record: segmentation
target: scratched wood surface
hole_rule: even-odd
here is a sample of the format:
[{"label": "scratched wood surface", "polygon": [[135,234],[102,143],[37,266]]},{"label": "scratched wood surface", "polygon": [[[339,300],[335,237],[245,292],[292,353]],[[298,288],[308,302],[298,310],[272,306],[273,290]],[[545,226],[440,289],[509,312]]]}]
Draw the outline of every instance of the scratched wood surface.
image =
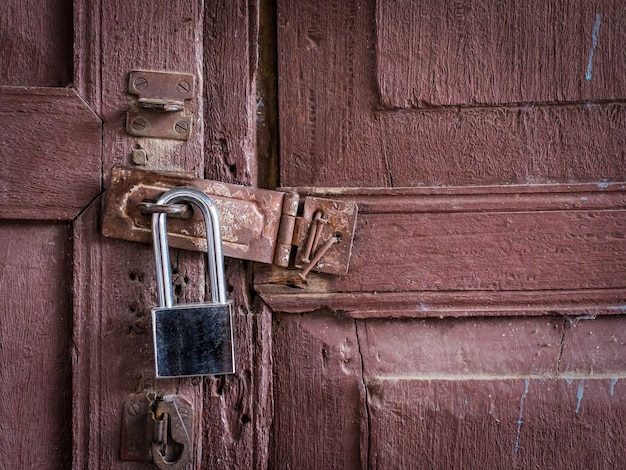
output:
[{"label": "scratched wood surface", "polygon": [[[513,1],[489,2],[387,2],[355,0],[329,3],[324,10],[315,2],[278,1],[278,47],[281,184],[358,202],[360,211],[349,275],[340,277],[311,274],[306,285],[290,274],[262,266],[255,273],[256,289],[269,306],[282,312],[275,327],[274,345],[277,376],[272,462],[276,467],[319,468],[602,468],[621,465],[624,409],[620,385],[624,377],[623,309],[626,304],[623,183],[626,179],[624,89],[625,58],[622,54],[624,3],[612,0],[588,3],[560,0],[521,5]],[[360,354],[334,365],[323,357],[347,350]],[[356,394],[366,399],[351,399],[340,414],[335,413],[336,401]],[[348,457],[328,461],[314,460],[316,454]],[[279,434],[285,428],[297,436],[292,440]],[[332,428],[320,416],[334,415]],[[287,404],[296,393],[303,400]],[[349,367],[361,361],[360,373]],[[589,182],[583,189],[567,186]]]},{"label": "scratched wood surface", "polygon": [[71,277],[67,275],[71,265],[71,230],[67,222],[51,224],[47,223],[10,221],[0,222],[0,314],[0,362],[0,391],[5,401],[3,408],[5,419],[0,427],[2,434],[0,441],[4,449],[3,464],[15,468],[70,468],[72,443],[71,420],[71,372],[70,355],[72,312],[71,297]]}]

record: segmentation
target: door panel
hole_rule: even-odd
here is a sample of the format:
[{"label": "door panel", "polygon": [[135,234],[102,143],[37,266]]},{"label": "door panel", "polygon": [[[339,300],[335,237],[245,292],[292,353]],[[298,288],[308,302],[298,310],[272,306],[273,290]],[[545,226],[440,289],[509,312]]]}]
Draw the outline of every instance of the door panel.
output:
[{"label": "door panel", "polygon": [[72,434],[71,425],[71,378],[70,355],[72,314],[71,295],[71,266],[72,260],[70,227],[68,223],[4,221],[0,222],[0,323],[0,347],[2,366],[0,370],[0,391],[4,401],[2,431],[3,461],[25,468],[69,468],[71,464]]},{"label": "door panel", "polygon": [[3,218],[51,220],[72,220],[100,191],[101,121],[77,94],[74,90],[65,88],[40,88],[0,87],[0,125],[3,130],[0,141],[3,150],[0,154],[0,165],[2,169],[2,191],[0,195],[0,212]]},{"label": "door panel", "polygon": [[0,20],[0,57],[2,57],[2,68],[0,68],[0,86],[56,87],[66,87],[72,82],[73,61],[72,40],[73,27],[72,14],[72,0],[5,0],[3,4]]},{"label": "door panel", "polygon": [[[276,411],[271,453],[275,466],[307,468],[302,455],[327,452],[351,457],[349,463],[315,462],[321,468],[458,468],[599,467],[619,460],[621,431],[611,432],[626,411],[618,398],[624,376],[622,339],[614,333],[622,328],[626,291],[624,183],[626,179],[624,89],[619,77],[626,72],[624,57],[619,50],[625,35],[619,24],[626,14],[624,2],[610,0],[588,3],[560,0],[530,4],[481,2],[390,2],[354,0],[319,6],[318,2],[278,2],[278,58],[281,185],[357,202],[359,213],[349,273],[343,277],[311,273],[306,280],[265,266],[255,269],[255,286],[261,297],[279,314],[275,322]],[[336,362],[323,360],[329,350],[340,356],[347,343],[359,356]],[[298,446],[282,433],[312,430]],[[337,412],[336,397],[354,397],[361,386],[364,399],[348,399]],[[345,369],[353,360],[362,364],[362,371]],[[585,435],[585,450],[573,443]],[[306,340],[308,331],[317,331],[315,341]]]}]

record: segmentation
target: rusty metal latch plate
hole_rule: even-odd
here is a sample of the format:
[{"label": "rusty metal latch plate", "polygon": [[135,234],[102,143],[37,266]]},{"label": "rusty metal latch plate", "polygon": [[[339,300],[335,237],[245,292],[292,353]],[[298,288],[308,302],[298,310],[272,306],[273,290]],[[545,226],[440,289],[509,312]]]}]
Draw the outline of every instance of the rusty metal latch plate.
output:
[{"label": "rusty metal latch plate", "polygon": [[137,136],[183,140],[187,140],[191,133],[192,125],[192,116],[185,112],[185,101],[193,99],[195,88],[195,79],[193,75],[183,73],[137,70],[129,73],[128,93],[138,96],[132,107],[127,113],[126,128],[127,133]]},{"label": "rusty metal latch plate", "polygon": [[120,452],[120,459],[127,461],[153,461],[158,468],[178,469],[187,468],[193,457],[193,422],[194,408],[190,401],[179,395],[169,395],[150,398],[144,395],[133,395],[124,403]]},{"label": "rusty metal latch plate", "polygon": [[[142,208],[154,203],[165,191],[176,186],[190,186],[200,189],[212,198],[218,210],[221,222],[223,250],[225,256],[277,265],[283,267],[307,268],[307,261],[304,255],[316,216],[323,220],[319,224],[319,247],[325,244],[331,236],[341,240],[329,249],[311,269],[318,272],[341,275],[348,272],[357,214],[357,206],[353,203],[306,196],[301,204],[298,194],[254,188],[189,177],[185,174],[174,172],[160,172],[117,167],[112,169],[105,202],[102,226],[102,233],[109,237],[152,244],[151,216],[142,212]],[[174,247],[195,251],[206,251],[205,226],[199,213],[192,214],[190,218],[172,218],[168,223],[169,244]]]}]

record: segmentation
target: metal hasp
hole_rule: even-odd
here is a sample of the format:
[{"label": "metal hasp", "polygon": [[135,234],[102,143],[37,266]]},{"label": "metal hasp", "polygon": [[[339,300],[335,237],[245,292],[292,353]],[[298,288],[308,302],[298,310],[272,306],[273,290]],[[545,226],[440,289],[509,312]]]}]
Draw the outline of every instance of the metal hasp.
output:
[{"label": "metal hasp", "polygon": [[154,340],[156,378],[233,374],[235,369],[233,329],[232,320],[233,315],[232,301],[227,301],[219,215],[215,205],[209,196],[194,187],[177,187],[168,191],[158,199],[156,205],[166,205],[170,203],[192,203],[200,209],[205,221],[208,265],[212,302],[174,305],[167,231],[167,214],[155,212],[152,217],[152,226],[157,276],[157,287],[159,306],[152,309],[152,321]]},{"label": "metal hasp", "polygon": [[195,251],[206,251],[207,247],[201,215],[173,203],[157,209],[154,204],[165,191],[176,186],[192,186],[210,196],[220,215],[223,252],[225,256],[271,264],[278,266],[344,276],[348,271],[356,225],[358,208],[353,202],[307,196],[301,198],[296,188],[287,192],[266,190],[189,177],[185,174],[116,167],[112,169],[106,196],[102,226],[104,236],[148,243],[152,241],[149,212],[161,210],[174,214],[168,223],[170,246]]},{"label": "metal hasp", "polygon": [[192,126],[192,116],[185,113],[185,101],[193,99],[195,87],[195,79],[193,75],[181,73],[137,70],[129,73],[128,93],[137,95],[137,99],[127,113],[126,128],[127,133],[136,136],[183,140],[187,140],[191,134]]},{"label": "metal hasp", "polygon": [[125,402],[123,412],[120,458],[125,461],[139,461],[154,462],[159,469],[180,469],[187,468],[193,457],[193,420],[194,410],[190,401],[179,395],[168,395],[160,397],[149,398],[144,395],[134,395]]}]

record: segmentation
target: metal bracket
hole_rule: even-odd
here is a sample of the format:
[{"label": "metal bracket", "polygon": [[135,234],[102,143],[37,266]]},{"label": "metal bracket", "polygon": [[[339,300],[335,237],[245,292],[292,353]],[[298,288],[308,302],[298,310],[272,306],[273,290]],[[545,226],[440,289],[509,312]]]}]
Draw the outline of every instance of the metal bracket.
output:
[{"label": "metal bracket", "polygon": [[136,136],[183,140],[187,140],[191,132],[192,126],[192,116],[185,113],[185,101],[194,98],[195,79],[193,75],[184,73],[148,71],[136,70],[129,74],[128,93],[139,96],[132,108],[127,112],[126,131],[130,134]]},{"label": "metal bracket", "polygon": [[[154,203],[162,193],[175,186],[193,186],[211,196],[219,212],[222,230],[223,251],[225,256],[273,264],[283,267],[291,267],[338,275],[347,274],[350,260],[358,209],[355,203],[306,196],[302,202],[297,191],[288,193],[248,187],[189,177],[180,173],[157,172],[117,167],[111,170],[110,186],[106,197],[102,227],[104,236],[148,243],[152,243],[149,211],[174,213],[168,225],[168,238],[170,246],[196,251],[206,251],[206,240],[200,215],[191,214],[182,207],[155,207]],[[322,249],[332,237],[338,240],[321,253]],[[311,265],[317,254],[322,255]]]},{"label": "metal bracket", "polygon": [[135,395],[128,399],[124,405],[122,427],[120,459],[128,461],[153,461],[159,468],[178,469],[185,468],[191,462],[193,455],[193,407],[187,398],[177,395],[150,398],[144,395]]}]

